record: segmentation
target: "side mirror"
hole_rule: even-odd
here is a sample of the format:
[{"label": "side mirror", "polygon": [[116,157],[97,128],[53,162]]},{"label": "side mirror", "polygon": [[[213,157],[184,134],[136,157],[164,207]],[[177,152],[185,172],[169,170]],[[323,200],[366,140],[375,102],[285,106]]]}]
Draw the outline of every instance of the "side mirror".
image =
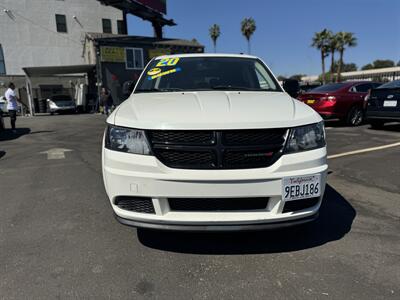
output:
[{"label": "side mirror", "polygon": [[288,79],[283,82],[283,87],[286,92],[292,97],[295,98],[298,96],[300,89],[299,83],[297,80],[293,79]]}]

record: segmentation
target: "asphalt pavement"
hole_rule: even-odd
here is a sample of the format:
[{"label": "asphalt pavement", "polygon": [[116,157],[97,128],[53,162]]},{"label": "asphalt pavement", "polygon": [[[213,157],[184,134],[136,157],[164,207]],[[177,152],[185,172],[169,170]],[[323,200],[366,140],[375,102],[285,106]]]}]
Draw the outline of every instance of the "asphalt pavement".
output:
[{"label": "asphalt pavement", "polygon": [[[192,233],[158,232],[139,230],[121,225],[115,220],[103,187],[101,172],[101,141],[106,119],[103,115],[65,115],[18,118],[18,134],[13,134],[8,130],[0,135],[0,299],[274,299],[400,299],[400,147],[396,147],[330,159],[329,164],[328,186],[319,218],[314,224],[281,230],[246,233]],[[368,125],[355,128],[345,127],[330,121],[327,125],[328,150],[330,155],[400,142],[400,125],[389,125],[383,130],[371,130]]]}]

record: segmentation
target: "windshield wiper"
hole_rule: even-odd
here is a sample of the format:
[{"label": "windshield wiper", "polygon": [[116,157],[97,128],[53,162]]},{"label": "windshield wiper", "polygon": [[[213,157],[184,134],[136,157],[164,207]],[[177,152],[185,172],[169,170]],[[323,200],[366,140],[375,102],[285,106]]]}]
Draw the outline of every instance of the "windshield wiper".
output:
[{"label": "windshield wiper", "polygon": [[135,93],[138,92],[148,93],[149,92],[170,92],[181,91],[184,89],[178,88],[151,88],[149,89],[137,89],[136,88]]},{"label": "windshield wiper", "polygon": [[235,90],[254,91],[274,91],[276,90],[270,89],[266,89],[254,88],[238,86],[226,85],[215,85],[217,86],[212,86],[211,89],[216,90]]}]

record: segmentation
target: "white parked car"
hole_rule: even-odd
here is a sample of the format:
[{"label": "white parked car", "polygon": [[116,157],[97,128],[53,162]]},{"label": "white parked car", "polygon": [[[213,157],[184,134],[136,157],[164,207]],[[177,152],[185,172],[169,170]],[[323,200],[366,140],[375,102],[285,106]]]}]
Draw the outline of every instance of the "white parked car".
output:
[{"label": "white parked car", "polygon": [[265,64],[258,57],[243,55],[202,54],[184,54],[158,57],[150,61],[141,76],[130,98],[119,106],[108,118],[104,138],[102,154],[102,165],[105,188],[117,219],[124,224],[139,227],[174,230],[247,230],[282,227],[305,223],[317,218],[325,188],[327,169],[325,134],[322,119],[313,109],[289,96],[282,88]]},{"label": "white parked car", "polygon": [[7,105],[7,101],[5,97],[4,96],[0,96],[0,111],[5,114],[6,113],[8,112]]}]

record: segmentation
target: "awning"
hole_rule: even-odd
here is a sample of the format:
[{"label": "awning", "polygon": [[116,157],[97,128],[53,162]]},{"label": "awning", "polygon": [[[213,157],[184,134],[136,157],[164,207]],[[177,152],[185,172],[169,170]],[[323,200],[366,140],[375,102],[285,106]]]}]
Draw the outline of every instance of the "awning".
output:
[{"label": "awning", "polygon": [[95,65],[71,65],[69,66],[55,66],[33,67],[29,67],[23,68],[23,69],[25,73],[28,77],[42,77],[58,75],[77,74],[86,74],[91,72],[95,69]]}]

